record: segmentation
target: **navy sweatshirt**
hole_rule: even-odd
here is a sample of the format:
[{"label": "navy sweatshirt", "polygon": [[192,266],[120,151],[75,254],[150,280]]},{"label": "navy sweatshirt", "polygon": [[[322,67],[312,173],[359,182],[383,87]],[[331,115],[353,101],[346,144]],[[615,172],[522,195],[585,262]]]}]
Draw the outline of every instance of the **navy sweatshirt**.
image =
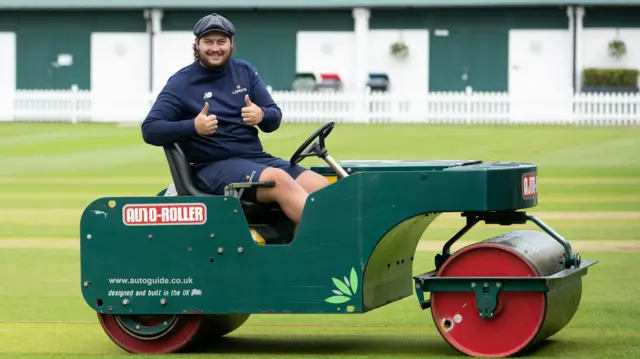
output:
[{"label": "navy sweatshirt", "polygon": [[[244,96],[248,94],[253,103],[262,108],[264,115],[262,122],[257,125],[263,132],[272,132],[279,128],[281,121],[281,111],[272,98],[258,74],[248,63],[242,60],[231,58],[225,69],[213,71],[206,69],[197,61],[181,69],[171,76],[157,98],[141,127],[144,141],[150,145],[161,146],[176,142],[180,144],[189,161],[197,165],[235,157],[247,156],[264,153],[263,148],[258,136],[258,129],[244,123],[241,114],[241,109],[246,106]],[[202,136],[197,133],[194,123],[196,117],[203,109],[206,100],[209,104],[209,115],[216,115],[218,122],[218,129],[211,136]]]}]

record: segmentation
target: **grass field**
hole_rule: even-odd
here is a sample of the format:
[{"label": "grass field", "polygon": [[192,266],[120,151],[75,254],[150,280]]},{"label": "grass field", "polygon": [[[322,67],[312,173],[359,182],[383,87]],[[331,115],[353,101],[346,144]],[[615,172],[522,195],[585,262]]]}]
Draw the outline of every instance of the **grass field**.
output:
[{"label": "grass field", "polygon": [[[475,159],[509,161],[532,161],[538,165],[540,204],[533,212],[572,242],[585,258],[601,260],[586,276],[582,305],[573,321],[534,354],[536,358],[640,358],[640,318],[635,303],[640,297],[636,276],[640,269],[640,129],[628,128],[346,125],[338,124],[327,141],[330,153],[337,159]],[[0,123],[0,358],[121,358],[128,357],[106,337],[80,295],[79,283],[78,223],[85,204],[100,196],[153,195],[171,181],[162,150],[142,143],[138,126]],[[361,316],[255,316],[229,338],[218,352],[193,357],[273,358],[283,356],[307,358],[370,357],[437,358],[458,356],[438,335],[428,311],[421,311],[413,297]],[[433,251],[464,224],[459,216],[443,216],[426,232],[415,260],[415,273],[432,269]],[[285,125],[277,132],[262,136],[266,148],[273,154],[287,158],[318,125]],[[479,240],[514,229],[478,225],[464,240]],[[318,159],[307,159],[305,165],[320,163]]]}]

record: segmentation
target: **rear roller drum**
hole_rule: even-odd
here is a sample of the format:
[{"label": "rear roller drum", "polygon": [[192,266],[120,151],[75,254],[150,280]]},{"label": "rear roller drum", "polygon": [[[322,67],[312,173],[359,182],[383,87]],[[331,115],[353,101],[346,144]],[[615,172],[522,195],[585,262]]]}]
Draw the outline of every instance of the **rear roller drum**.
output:
[{"label": "rear roller drum", "polygon": [[[556,333],[567,325],[576,312],[580,302],[582,289],[581,280],[579,279],[549,291],[500,291],[502,284],[494,279],[469,284],[477,291],[443,291],[431,293],[431,306],[433,320],[442,337],[453,347],[466,355],[480,357],[503,357],[510,356],[527,349]],[[557,241],[541,232],[533,231],[516,231],[465,247],[452,255],[437,272],[437,277],[538,277],[552,275],[565,269],[560,261],[565,250]]]}]

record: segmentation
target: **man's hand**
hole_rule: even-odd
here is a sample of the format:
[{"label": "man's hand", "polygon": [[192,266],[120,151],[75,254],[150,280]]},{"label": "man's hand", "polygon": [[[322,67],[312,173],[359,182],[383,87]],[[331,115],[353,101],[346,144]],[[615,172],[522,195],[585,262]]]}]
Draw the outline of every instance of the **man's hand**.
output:
[{"label": "man's hand", "polygon": [[263,113],[262,109],[253,103],[251,101],[248,95],[245,95],[245,101],[246,107],[243,107],[241,113],[243,119],[246,124],[253,126],[258,125],[262,121],[263,117]]},{"label": "man's hand", "polygon": [[200,135],[204,136],[213,134],[217,130],[218,122],[215,115],[208,115],[209,104],[205,101],[205,106],[195,119],[195,126],[196,130]]}]

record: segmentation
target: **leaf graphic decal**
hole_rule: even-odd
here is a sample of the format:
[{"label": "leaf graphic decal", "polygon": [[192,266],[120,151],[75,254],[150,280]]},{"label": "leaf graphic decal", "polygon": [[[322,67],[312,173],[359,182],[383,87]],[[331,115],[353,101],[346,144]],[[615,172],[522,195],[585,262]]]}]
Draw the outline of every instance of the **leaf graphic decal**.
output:
[{"label": "leaf graphic decal", "polygon": [[336,278],[332,278],[333,281],[336,286],[340,291],[349,296],[351,295],[351,291],[350,291],[349,287],[342,282],[338,279]]},{"label": "leaf graphic decal", "polygon": [[357,274],[354,267],[351,269],[350,278],[351,288],[354,294],[357,292],[358,286],[358,279]]},{"label": "leaf graphic decal", "polygon": [[[332,280],[337,289],[333,289],[332,292],[334,295],[325,299],[326,302],[334,304],[339,304],[347,302],[351,300],[351,295],[355,294],[358,288],[359,284],[356,269],[352,268],[348,278],[344,275],[344,282],[336,278],[332,278]],[[351,305],[350,308],[354,308]]]},{"label": "leaf graphic decal", "polygon": [[339,304],[344,303],[350,300],[352,298],[345,296],[333,296],[326,299],[325,300],[326,302],[334,304]]}]

